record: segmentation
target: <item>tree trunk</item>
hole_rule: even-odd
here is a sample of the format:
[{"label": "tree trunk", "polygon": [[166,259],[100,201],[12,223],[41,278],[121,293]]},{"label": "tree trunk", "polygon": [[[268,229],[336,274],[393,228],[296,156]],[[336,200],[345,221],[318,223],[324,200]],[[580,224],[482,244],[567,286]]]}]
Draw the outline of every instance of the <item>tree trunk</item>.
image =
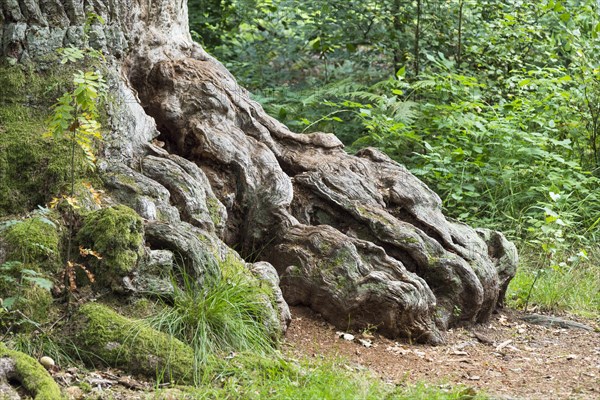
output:
[{"label": "tree trunk", "polygon": [[[82,44],[86,12],[93,11],[106,19],[105,25],[93,24],[89,36],[90,44],[110,55],[112,74],[110,124],[99,168],[112,198],[133,208],[146,220],[147,241],[155,250],[176,249],[191,265],[202,269],[202,247],[193,244],[198,238],[208,240],[218,252],[234,248],[249,262],[268,261],[276,268],[287,303],[308,305],[341,329],[373,326],[389,337],[405,336],[421,342],[440,343],[443,339],[439,331],[460,323],[485,322],[502,299],[518,263],[515,247],[499,233],[482,229],[476,230],[443,217],[440,198],[402,166],[375,149],[364,149],[355,156],[347,154],[338,138],[327,133],[295,134],[263,111],[236,82],[231,74],[189,37],[186,1],[148,0],[113,1],[109,0],[2,0],[2,55],[12,60],[42,62],[44,55],[68,43]],[[151,143],[154,137],[166,144],[163,149]]]}]

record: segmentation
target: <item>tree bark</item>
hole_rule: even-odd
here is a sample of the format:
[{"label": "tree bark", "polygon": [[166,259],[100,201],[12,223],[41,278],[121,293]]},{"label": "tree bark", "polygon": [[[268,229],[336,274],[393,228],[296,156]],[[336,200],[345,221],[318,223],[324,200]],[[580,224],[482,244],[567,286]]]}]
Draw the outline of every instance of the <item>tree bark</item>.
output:
[{"label": "tree bark", "polygon": [[[69,43],[81,44],[86,12],[93,11],[106,19],[106,25],[93,24],[89,37],[89,43],[110,56],[112,73],[110,129],[99,168],[114,200],[131,206],[147,221],[150,243],[156,250],[175,247],[194,265],[202,263],[203,246],[189,242],[203,237],[214,251],[223,252],[235,248],[248,262],[263,261],[271,262],[281,277],[281,287],[287,303],[308,305],[341,329],[375,326],[388,337],[406,336],[420,342],[439,343],[444,339],[440,331],[454,325],[486,321],[500,302],[517,266],[516,248],[499,233],[483,229],[477,230],[443,217],[440,198],[402,166],[375,149],[364,149],[355,156],[347,154],[338,138],[327,133],[295,134],[263,111],[236,82],[233,76],[189,37],[185,1],[149,0],[114,1],[110,0],[2,0],[2,56],[13,60],[42,62],[43,55]],[[180,232],[176,239],[160,239],[172,230]],[[154,137],[165,143],[164,149],[151,144]]]}]

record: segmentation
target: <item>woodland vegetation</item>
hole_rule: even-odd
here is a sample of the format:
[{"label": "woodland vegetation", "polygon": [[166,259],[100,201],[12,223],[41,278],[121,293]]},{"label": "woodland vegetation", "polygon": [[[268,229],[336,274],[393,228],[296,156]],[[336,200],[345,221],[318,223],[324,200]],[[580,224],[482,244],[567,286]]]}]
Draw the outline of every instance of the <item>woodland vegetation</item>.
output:
[{"label": "woodland vegetation", "polygon": [[[446,0],[324,1],[258,0],[189,0],[180,7],[168,0],[119,2],[64,0],[1,1],[0,17],[0,323],[0,397],[55,399],[74,395],[57,386],[35,359],[50,356],[49,371],[111,367],[156,381],[152,396],[202,398],[486,398],[469,389],[387,384],[364,372],[347,371],[343,360],[317,362],[286,358],[278,349],[291,317],[286,303],[309,306],[338,328],[439,345],[447,328],[485,323],[499,306],[542,312],[568,313],[597,322],[600,315],[600,4],[595,0]],[[102,398],[90,385],[70,382],[86,395]]]},{"label": "woodland vegetation", "polygon": [[190,28],[195,38],[232,71],[269,113],[298,132],[333,131],[353,152],[368,145],[378,147],[432,187],[441,196],[446,214],[471,225],[499,229],[518,244],[523,267],[510,287],[509,302],[524,307],[533,281],[538,279],[531,294],[534,303],[545,310],[566,309],[586,315],[596,315],[600,305],[600,270],[598,266],[600,231],[600,12],[597,0],[497,1],[493,0],[409,1],[340,1],[316,2],[243,0],[233,1],[190,1]]}]

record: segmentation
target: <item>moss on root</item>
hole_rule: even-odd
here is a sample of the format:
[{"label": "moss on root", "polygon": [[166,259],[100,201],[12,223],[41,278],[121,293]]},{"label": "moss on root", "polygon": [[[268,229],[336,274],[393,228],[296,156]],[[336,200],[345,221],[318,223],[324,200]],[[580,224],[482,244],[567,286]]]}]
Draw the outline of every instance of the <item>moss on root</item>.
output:
[{"label": "moss on root", "polygon": [[4,344],[0,343],[0,357],[7,357],[13,360],[15,364],[16,375],[23,386],[33,395],[35,400],[58,400],[64,398],[61,394],[59,386],[57,384],[48,373],[41,364],[31,357],[23,353],[6,348]]},{"label": "moss on root", "polygon": [[109,282],[120,276],[126,275],[134,269],[143,253],[143,226],[141,217],[132,209],[123,205],[119,205],[91,212],[85,217],[82,227],[78,233],[77,238],[80,245],[100,253],[102,259],[97,261],[96,275],[99,281]]},{"label": "moss on root", "polygon": [[194,369],[193,351],[189,346],[171,336],[151,328],[137,321],[126,318],[106,306],[95,303],[88,303],[79,308],[69,328],[73,333],[75,342],[83,349],[92,353],[96,356],[99,363],[114,367],[121,368],[131,373],[137,373],[150,377],[154,377],[164,381],[173,381],[183,383],[191,383]]}]

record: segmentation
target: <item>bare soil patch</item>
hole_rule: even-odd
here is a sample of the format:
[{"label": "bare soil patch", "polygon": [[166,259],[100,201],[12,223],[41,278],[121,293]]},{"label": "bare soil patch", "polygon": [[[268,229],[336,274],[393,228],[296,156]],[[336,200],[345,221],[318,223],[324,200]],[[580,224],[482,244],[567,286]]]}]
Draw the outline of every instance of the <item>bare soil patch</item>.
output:
[{"label": "bare soil patch", "polygon": [[335,328],[309,309],[304,307],[291,307],[293,319],[286,336],[285,346],[287,353],[297,357],[341,357],[375,372],[384,380],[400,384],[422,381],[434,384],[461,384],[499,398],[538,399],[600,399],[600,336],[597,323],[578,320],[597,328],[594,332],[575,329],[566,329],[528,324],[519,318],[524,315],[518,311],[508,309],[494,315],[490,323],[476,326],[470,329],[453,329],[446,333],[446,344],[436,347],[386,339],[376,334],[350,332],[355,336],[353,340],[345,340]]}]

